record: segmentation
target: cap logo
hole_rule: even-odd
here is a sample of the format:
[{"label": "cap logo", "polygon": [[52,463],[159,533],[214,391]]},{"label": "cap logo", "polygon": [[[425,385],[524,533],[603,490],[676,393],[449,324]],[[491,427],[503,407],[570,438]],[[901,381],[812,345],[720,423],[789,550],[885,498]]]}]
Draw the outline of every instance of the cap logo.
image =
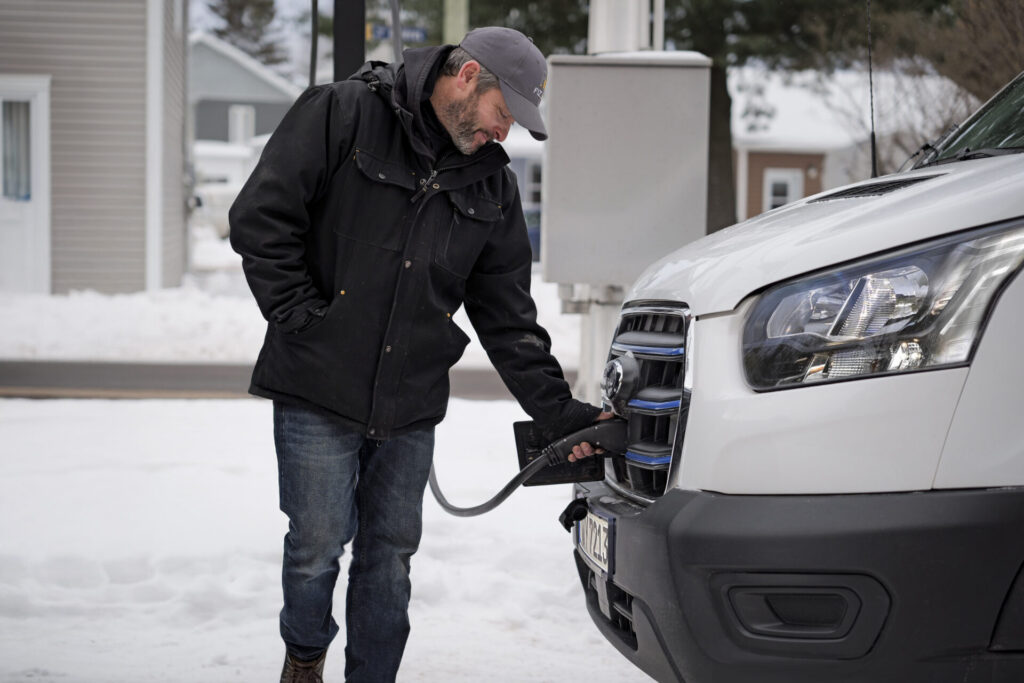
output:
[{"label": "cap logo", "polygon": [[546,86],[546,77],[542,84],[538,88],[534,88],[534,93],[538,99],[542,97],[544,93]]}]

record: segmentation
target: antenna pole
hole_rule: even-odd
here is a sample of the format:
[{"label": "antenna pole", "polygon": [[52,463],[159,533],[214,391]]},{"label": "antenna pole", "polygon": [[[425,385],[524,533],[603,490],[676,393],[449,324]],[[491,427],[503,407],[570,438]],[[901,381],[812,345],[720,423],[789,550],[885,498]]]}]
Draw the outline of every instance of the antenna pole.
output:
[{"label": "antenna pole", "polygon": [[312,23],[311,32],[311,44],[308,87],[312,88],[315,84],[317,64],[319,23],[318,0],[312,0],[311,19]]},{"label": "antenna pole", "polygon": [[873,78],[872,26],[871,15],[871,0],[866,0],[867,10],[868,44],[869,84],[870,112],[870,119],[871,131],[870,135],[871,155],[871,178],[878,177],[877,155],[874,110]]}]

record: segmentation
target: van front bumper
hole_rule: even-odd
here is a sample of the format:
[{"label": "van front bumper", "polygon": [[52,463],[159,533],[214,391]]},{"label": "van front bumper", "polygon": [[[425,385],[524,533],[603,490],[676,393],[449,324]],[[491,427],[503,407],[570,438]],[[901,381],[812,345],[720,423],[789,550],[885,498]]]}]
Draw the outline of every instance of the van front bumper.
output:
[{"label": "van front bumper", "polygon": [[699,683],[984,682],[1024,680],[1024,488],[817,496],[742,496],[673,490],[646,507],[627,501],[602,483],[576,484],[575,496],[586,500],[591,513],[608,522],[610,545],[606,572],[576,547],[576,560],[591,616],[606,638],[634,663],[657,680]]}]

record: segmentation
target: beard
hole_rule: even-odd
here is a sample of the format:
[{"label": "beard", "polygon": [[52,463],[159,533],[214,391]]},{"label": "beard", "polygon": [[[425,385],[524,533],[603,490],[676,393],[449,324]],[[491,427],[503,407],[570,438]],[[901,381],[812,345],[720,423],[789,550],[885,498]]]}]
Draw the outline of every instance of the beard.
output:
[{"label": "beard", "polygon": [[489,142],[490,136],[479,126],[476,116],[480,94],[476,89],[464,100],[454,100],[445,104],[438,113],[438,117],[444,127],[449,134],[456,148],[463,154],[468,156],[474,153],[484,144],[477,140],[477,133],[484,133]]}]

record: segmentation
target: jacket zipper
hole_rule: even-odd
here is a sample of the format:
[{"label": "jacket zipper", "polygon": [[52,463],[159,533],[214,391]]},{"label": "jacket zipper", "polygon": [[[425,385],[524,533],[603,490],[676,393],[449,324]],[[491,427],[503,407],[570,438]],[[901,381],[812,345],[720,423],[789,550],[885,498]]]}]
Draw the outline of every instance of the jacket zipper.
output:
[{"label": "jacket zipper", "polygon": [[[378,352],[378,367],[375,375],[373,393],[371,401],[370,414],[367,422],[368,434],[373,437],[382,436],[374,425],[377,420],[381,367],[385,359],[385,351],[381,348]],[[385,329],[385,344],[390,334],[400,296],[402,280],[404,275],[404,269],[400,269],[398,275],[387,322]],[[438,170],[432,170],[429,179],[425,180],[423,190],[417,191],[411,200],[413,204],[427,194],[427,189],[431,187],[430,181],[438,174]],[[411,226],[402,249],[403,259],[405,258],[409,248],[409,243],[413,238],[413,232]],[[412,218],[412,226],[416,225],[425,205],[416,208]],[[390,434],[390,426],[381,428],[385,433]]]},{"label": "jacket zipper", "polygon": [[476,159],[472,159],[468,157],[460,161],[451,165],[430,170],[430,176],[422,180],[422,188],[416,191],[410,199],[411,203],[416,203],[426,195],[432,187],[433,181],[440,172],[444,172],[480,163],[483,160],[496,153],[493,149],[482,157]]},{"label": "jacket zipper", "polygon": [[435,179],[439,172],[437,169],[432,169],[428,178],[421,180],[422,188],[414,193],[410,200],[412,203],[416,203],[427,194],[432,185],[432,181]]},{"label": "jacket zipper", "polygon": [[[378,407],[377,402],[380,380],[381,365],[384,360],[384,351],[380,350],[378,357],[378,367],[374,382],[373,396],[367,426],[371,431],[367,433],[373,437],[380,436],[374,424],[377,420]],[[410,199],[410,203],[416,203],[428,195],[430,189],[432,189],[433,181],[441,171],[446,171],[475,163],[480,159],[472,161],[468,159],[460,163],[438,169],[432,169],[428,178],[422,180],[422,188],[416,191]],[[400,270],[385,331],[385,339],[389,335],[392,327],[401,289],[402,272]],[[425,205],[417,207],[412,218],[412,225],[415,226]],[[409,241],[413,238],[411,228],[402,251],[403,257],[407,253]],[[390,433],[390,428],[383,428],[383,431]]]}]

